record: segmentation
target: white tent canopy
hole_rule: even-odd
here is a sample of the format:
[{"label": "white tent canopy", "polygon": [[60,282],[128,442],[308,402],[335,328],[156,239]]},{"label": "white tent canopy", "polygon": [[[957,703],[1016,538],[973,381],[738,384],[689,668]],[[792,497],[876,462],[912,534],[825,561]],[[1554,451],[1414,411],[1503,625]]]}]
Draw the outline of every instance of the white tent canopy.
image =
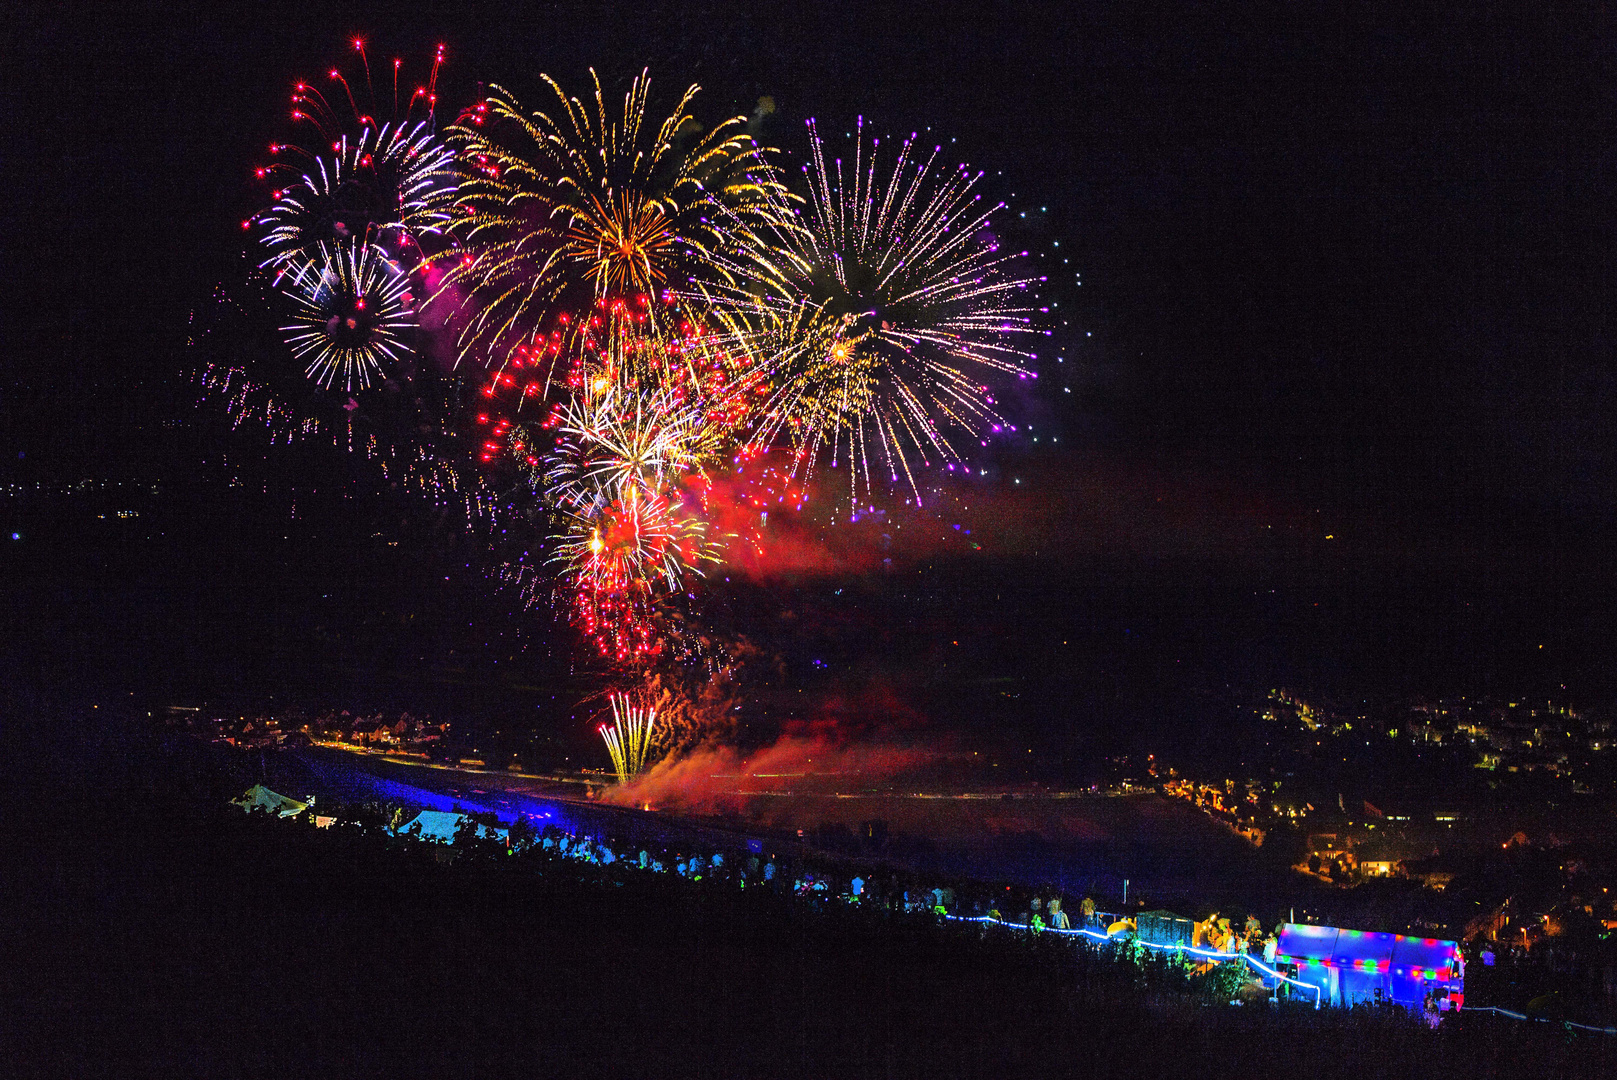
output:
[{"label": "white tent canopy", "polygon": [[[423,810],[394,831],[400,835],[416,835],[419,839],[452,844],[462,823],[469,820],[467,815],[453,811]],[[478,827],[480,836],[487,838],[505,838],[508,830],[492,828],[485,825]],[[419,825],[419,832],[414,831]]]},{"label": "white tent canopy", "polygon": [[246,811],[260,810],[276,814],[283,818],[295,816],[307,809],[308,804],[277,793],[261,784],[256,784],[240,797],[231,802]]}]

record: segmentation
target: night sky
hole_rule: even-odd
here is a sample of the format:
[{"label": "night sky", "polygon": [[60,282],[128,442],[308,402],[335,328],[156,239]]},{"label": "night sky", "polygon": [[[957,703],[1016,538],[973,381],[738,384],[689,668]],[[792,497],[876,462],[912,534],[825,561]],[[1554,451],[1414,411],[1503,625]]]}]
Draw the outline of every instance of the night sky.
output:
[{"label": "night sky", "polygon": [[[348,58],[347,39],[366,34],[374,55],[423,63],[439,40],[448,45],[442,97],[469,102],[482,78],[531,96],[543,71],[576,88],[593,64],[611,91],[648,64],[662,93],[701,81],[701,114],[749,113],[762,94],[776,99],[775,145],[797,148],[802,117],[899,134],[929,127],[1012,204],[1006,233],[1042,257],[1062,325],[1037,388],[1012,405],[1047,441],[996,448],[975,495],[982,552],[894,542],[896,568],[754,586],[714,581],[714,609],[778,652],[787,675],[826,693],[988,717],[1029,713],[1056,727],[1185,708],[1206,692],[1288,683],[1336,694],[1564,691],[1589,704],[1610,699],[1617,384],[1612,357],[1615,36],[1609,20],[1552,5],[1455,5],[1438,17],[1306,5],[1214,12],[1202,5],[903,5],[687,3],[620,4],[244,7],[38,6],[9,18],[0,154],[5,358],[0,365],[0,482],[161,481],[138,543],[101,525],[100,503],[11,499],[5,506],[7,599],[12,672],[43,680],[88,673],[159,694],[347,693],[395,703],[535,696],[566,673],[565,646],[492,593],[455,547],[391,504],[309,506],[289,529],[274,491],[221,490],[178,379],[189,317],[231,271],[264,143],[281,136],[287,88]],[[453,648],[458,675],[413,683],[395,676]],[[488,649],[448,629],[466,619]]]}]

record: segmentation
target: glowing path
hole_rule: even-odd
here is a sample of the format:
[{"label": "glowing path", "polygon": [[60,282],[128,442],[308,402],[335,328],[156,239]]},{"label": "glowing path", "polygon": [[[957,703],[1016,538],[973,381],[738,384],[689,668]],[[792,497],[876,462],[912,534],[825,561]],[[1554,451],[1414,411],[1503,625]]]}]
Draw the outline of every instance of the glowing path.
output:
[{"label": "glowing path", "polygon": [[[1228,953],[1211,951],[1181,944],[1162,945],[1138,939],[1117,939],[1106,934],[1085,929],[1061,929],[1047,927],[1036,932],[1072,937],[1081,937],[1100,942],[1112,942],[1122,940],[1132,940],[1145,947],[1159,951],[1194,955],[1214,963],[1237,959],[1242,960],[1264,975],[1313,992],[1315,996],[1315,1009],[1321,1005],[1321,988],[1287,977],[1246,953]],[[1010,929],[1027,931],[1029,927],[988,916],[964,916],[944,915],[945,920],[960,922],[989,923]]]},{"label": "glowing path", "polygon": [[1488,1011],[1514,1019],[1525,1021],[1536,1019],[1541,1019],[1545,1022],[1563,1024],[1568,1027],[1603,1034],[1617,1036],[1617,1027],[1597,1027],[1568,1020],[1554,1021],[1547,1018],[1533,1018],[1523,1013],[1495,1006],[1470,1006],[1464,1011],[1471,1012]]}]

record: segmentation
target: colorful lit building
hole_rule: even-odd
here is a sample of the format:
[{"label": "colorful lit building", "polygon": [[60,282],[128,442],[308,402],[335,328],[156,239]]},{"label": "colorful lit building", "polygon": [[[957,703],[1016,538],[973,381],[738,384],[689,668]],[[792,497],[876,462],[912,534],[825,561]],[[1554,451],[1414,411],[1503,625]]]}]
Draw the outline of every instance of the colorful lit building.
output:
[{"label": "colorful lit building", "polygon": [[1343,1006],[1365,1003],[1390,1002],[1421,1010],[1429,994],[1435,996],[1444,1008],[1459,1008],[1463,1001],[1463,960],[1458,943],[1453,941],[1312,925],[1284,924],[1279,938],[1275,960],[1281,971],[1322,990],[1324,1003]]}]

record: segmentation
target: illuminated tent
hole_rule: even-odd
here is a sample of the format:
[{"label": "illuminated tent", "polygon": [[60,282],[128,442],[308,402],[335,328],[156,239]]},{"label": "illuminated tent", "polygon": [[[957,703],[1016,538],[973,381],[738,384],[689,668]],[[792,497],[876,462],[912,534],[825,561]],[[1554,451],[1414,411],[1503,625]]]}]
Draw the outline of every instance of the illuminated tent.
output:
[{"label": "illuminated tent", "polygon": [[1457,1006],[1463,1001],[1463,962],[1458,943],[1453,941],[1310,925],[1284,924],[1279,938],[1276,959],[1278,965],[1294,965],[1297,980],[1320,987],[1328,1003],[1344,1006],[1383,999],[1419,1009],[1430,992],[1436,991]]},{"label": "illuminated tent", "polygon": [[[395,831],[401,835],[416,835],[420,839],[449,844],[454,842],[458,831],[464,821],[468,820],[467,815],[451,811],[423,810]],[[483,837],[504,839],[509,831],[502,828],[497,829],[484,825],[478,825],[478,834]],[[419,833],[412,833],[415,826],[419,826]]]},{"label": "illuminated tent", "polygon": [[231,802],[248,812],[258,810],[273,813],[283,818],[297,815],[307,809],[308,804],[279,794],[260,784],[248,789],[241,797]]}]

